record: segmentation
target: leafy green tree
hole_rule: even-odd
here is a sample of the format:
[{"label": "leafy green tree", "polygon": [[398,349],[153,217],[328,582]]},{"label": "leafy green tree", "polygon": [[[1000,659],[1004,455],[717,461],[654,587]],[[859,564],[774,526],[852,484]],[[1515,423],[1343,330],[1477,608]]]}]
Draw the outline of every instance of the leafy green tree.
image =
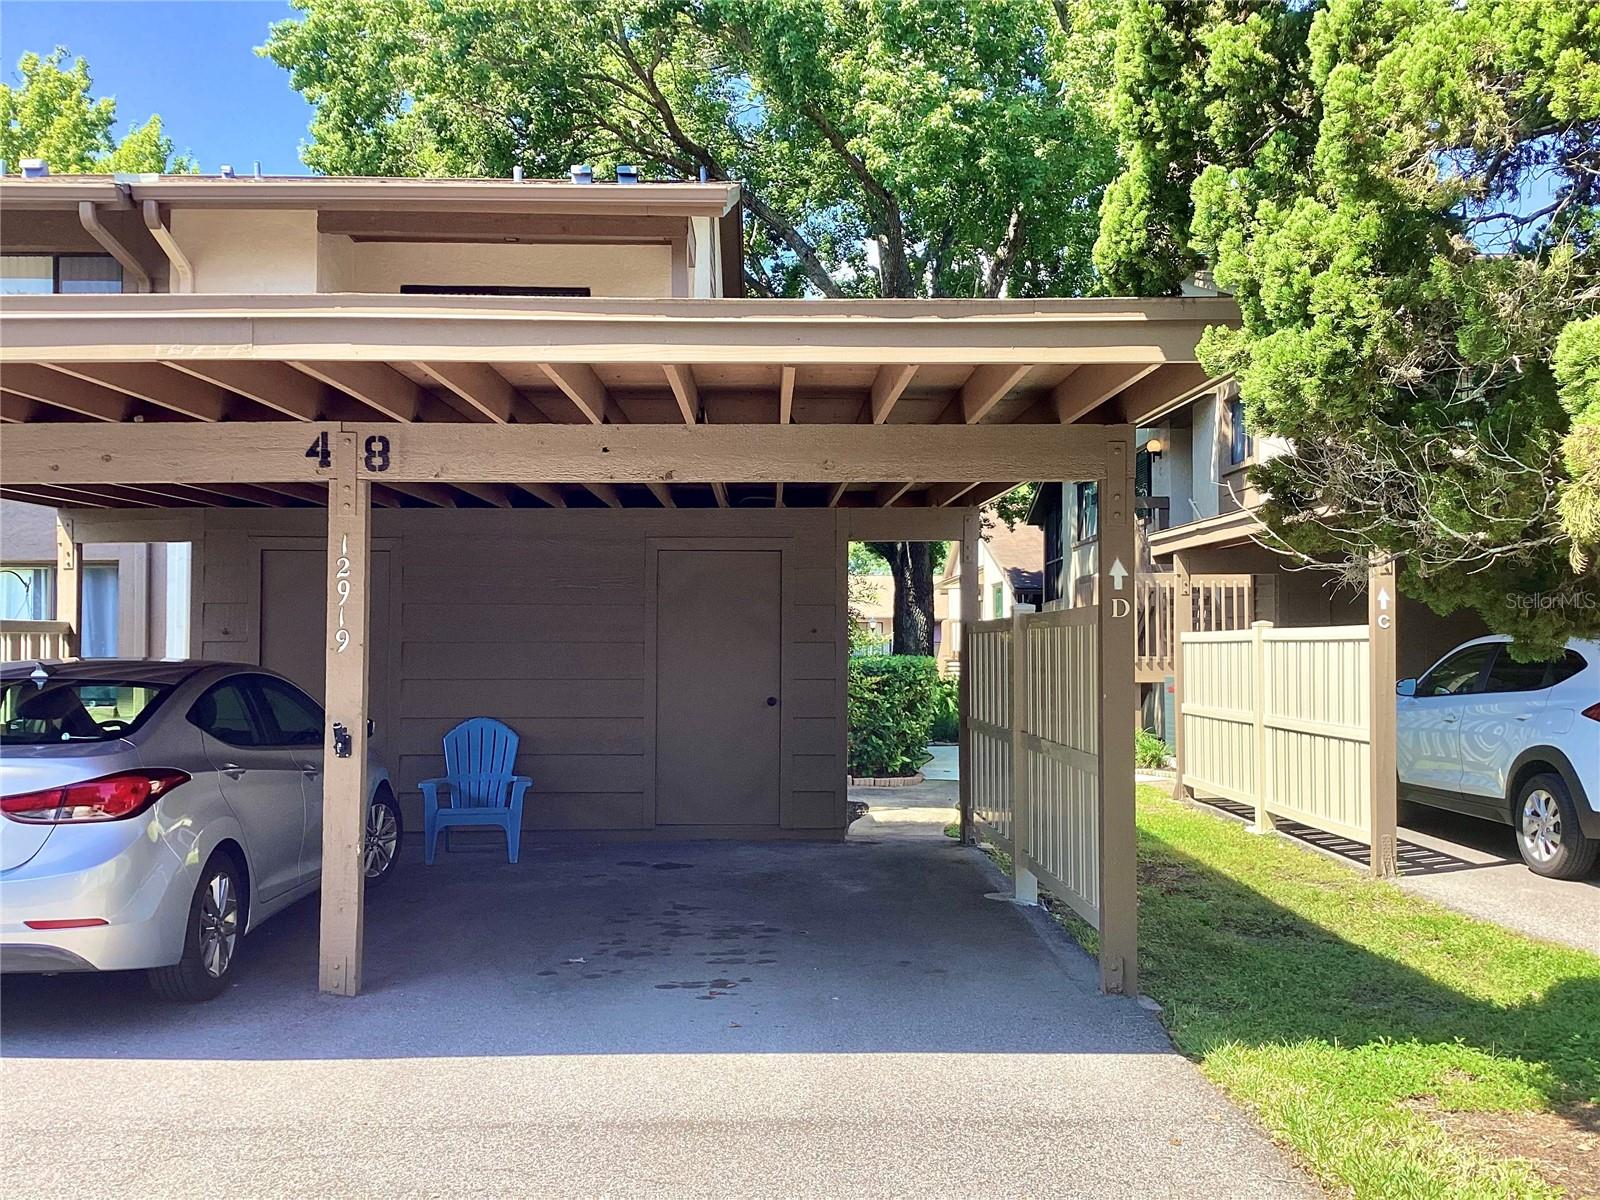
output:
[{"label": "leafy green tree", "polygon": [[1600,406],[1597,402],[1600,294],[1600,7],[1557,0],[1331,0],[1305,5],[1209,0],[1169,8],[1149,0],[1123,0],[1118,31],[1115,110],[1127,168],[1107,192],[1095,257],[1109,286],[1171,293],[1199,266],[1210,264],[1220,287],[1238,296],[1243,326],[1207,332],[1201,358],[1212,371],[1235,373],[1252,430],[1292,440],[1292,451],[1255,469],[1255,482],[1270,491],[1267,524],[1290,549],[1362,575],[1370,555],[1398,554],[1404,589],[1442,612],[1471,608],[1535,653],[1576,632],[1600,630]]},{"label": "leafy green tree", "polygon": [[[282,65],[316,110],[306,164],[329,173],[423,175],[561,175],[572,162],[637,164],[648,178],[740,180],[747,212],[743,268],[747,291],[758,296],[998,297],[1078,294],[1090,288],[1100,194],[1117,166],[1106,95],[1112,27],[1107,7],[1092,0],[561,0],[295,0],[300,17],[274,25],[263,53]],[[903,543],[886,557],[893,567],[907,641],[897,651],[931,653],[932,561],[927,551]]]},{"label": "leafy green tree", "polygon": [[87,63],[80,57],[67,64],[67,49],[58,46],[48,57],[31,52],[22,55],[17,65],[18,85],[0,84],[0,156],[14,167],[22,158],[42,158],[58,173],[165,172],[194,170],[191,159],[174,156],[173,142],[164,134],[161,118],[153,114],[144,124],[135,126],[119,141],[114,136],[117,104],[112,97],[90,98],[92,82]]}]

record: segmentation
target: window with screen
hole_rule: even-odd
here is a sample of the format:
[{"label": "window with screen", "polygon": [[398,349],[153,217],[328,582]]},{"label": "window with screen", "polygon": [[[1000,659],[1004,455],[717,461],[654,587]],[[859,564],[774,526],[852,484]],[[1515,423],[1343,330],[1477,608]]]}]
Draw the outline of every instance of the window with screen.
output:
[{"label": "window with screen", "polygon": [[1094,482],[1076,484],[1076,503],[1074,540],[1081,542],[1097,538],[1098,530],[1098,489]]},{"label": "window with screen", "polygon": [[1230,465],[1241,465],[1253,456],[1253,439],[1247,429],[1242,399],[1235,395],[1228,400],[1228,409],[1230,428]]}]

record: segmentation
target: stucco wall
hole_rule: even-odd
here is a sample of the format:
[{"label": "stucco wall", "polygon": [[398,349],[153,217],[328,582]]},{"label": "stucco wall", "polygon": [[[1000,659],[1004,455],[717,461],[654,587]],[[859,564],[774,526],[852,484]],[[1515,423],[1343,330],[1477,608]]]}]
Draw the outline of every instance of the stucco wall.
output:
[{"label": "stucco wall", "polygon": [[664,245],[525,245],[521,244],[360,242],[350,244],[349,239],[327,238],[346,242],[340,269],[330,272],[330,290],[396,294],[404,284],[588,287],[592,295],[603,297],[661,297],[671,294],[671,250]]},{"label": "stucco wall", "polygon": [[221,210],[174,208],[170,214],[170,229],[194,268],[194,291],[204,293],[315,293],[318,285],[318,240],[316,212],[291,210]]}]

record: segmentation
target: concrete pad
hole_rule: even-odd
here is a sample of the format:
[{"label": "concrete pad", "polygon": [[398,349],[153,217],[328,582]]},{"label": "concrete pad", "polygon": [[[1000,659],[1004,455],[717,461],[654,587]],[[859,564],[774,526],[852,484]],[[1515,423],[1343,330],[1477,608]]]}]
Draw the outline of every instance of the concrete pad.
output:
[{"label": "concrete pad", "polygon": [[430,870],[408,852],[401,875],[368,898],[365,994],[347,1001],[315,993],[316,901],[301,904],[248,939],[238,985],[208,1006],[163,1006],[137,977],[8,977],[0,1010],[6,1182],[12,1195],[791,1195],[1312,1196],[1317,1191],[1172,1048],[1150,1012],[1095,991],[1093,963],[1041,915],[982,898],[997,882],[988,862],[909,809],[861,821],[847,844],[622,844],[525,850],[517,868],[489,850],[456,851]]}]

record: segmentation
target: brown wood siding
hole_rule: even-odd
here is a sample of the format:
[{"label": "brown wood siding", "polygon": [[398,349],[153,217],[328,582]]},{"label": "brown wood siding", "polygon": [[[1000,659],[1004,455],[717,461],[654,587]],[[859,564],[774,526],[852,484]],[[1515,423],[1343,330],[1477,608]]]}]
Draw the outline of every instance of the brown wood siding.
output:
[{"label": "brown wood siding", "polygon": [[[373,712],[390,711],[375,745],[394,779],[410,828],[421,827],[417,781],[443,772],[441,737],[457,721],[480,714],[505,719],[523,738],[518,768],[535,779],[525,810],[529,830],[650,831],[655,819],[654,665],[648,653],[647,540],[663,538],[782,539],[784,553],[782,687],[780,831],[843,832],[845,808],[844,726],[839,704],[844,629],[836,599],[841,585],[836,512],[797,510],[390,510],[374,512],[374,546],[387,548],[392,566],[390,621],[374,620],[374,634],[387,626],[393,631],[371,654],[390,655],[396,695],[372,700]],[[198,565],[200,651],[207,657],[254,662],[260,655],[261,547],[321,544],[325,515],[316,511],[211,510],[204,513]]]}]

